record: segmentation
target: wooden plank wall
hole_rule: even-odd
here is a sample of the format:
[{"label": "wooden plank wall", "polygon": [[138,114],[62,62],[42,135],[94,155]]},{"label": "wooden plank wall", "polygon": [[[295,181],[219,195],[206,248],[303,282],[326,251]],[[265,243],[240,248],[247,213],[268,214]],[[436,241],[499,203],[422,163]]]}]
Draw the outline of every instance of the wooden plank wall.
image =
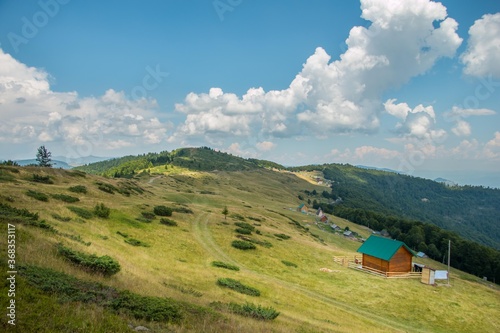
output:
[{"label": "wooden plank wall", "polygon": [[406,248],[402,246],[391,259],[389,263],[389,270],[387,271],[394,272],[410,272],[412,269],[412,255]]}]

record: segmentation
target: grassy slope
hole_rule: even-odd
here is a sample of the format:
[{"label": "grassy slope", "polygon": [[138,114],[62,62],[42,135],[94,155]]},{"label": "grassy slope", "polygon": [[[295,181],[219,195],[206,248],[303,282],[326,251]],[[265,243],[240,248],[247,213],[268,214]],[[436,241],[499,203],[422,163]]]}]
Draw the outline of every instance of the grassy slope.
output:
[{"label": "grassy slope", "polygon": [[[31,329],[45,325],[47,331],[75,331],[79,327],[86,327],[95,332],[127,331],[126,323],[142,324],[158,331],[202,332],[357,332],[361,331],[380,332],[403,331],[414,332],[497,332],[500,326],[500,292],[461,272],[453,272],[451,288],[426,286],[415,280],[386,280],[343,268],[333,263],[332,256],[353,253],[360,244],[321,230],[314,225],[314,218],[287,209],[298,205],[297,193],[303,189],[322,191],[321,187],[315,186],[289,174],[263,170],[208,173],[191,172],[175,167],[171,176],[160,175],[144,176],[135,181],[145,190],[144,194],[127,197],[118,193],[110,194],[98,190],[95,181],[102,181],[119,186],[120,181],[91,176],[77,177],[61,170],[45,170],[56,182],[51,185],[32,183],[28,179],[40,169],[22,168],[19,174],[12,173],[14,180],[0,183],[2,190],[1,203],[11,196],[16,207],[25,207],[39,214],[60,231],[79,236],[92,244],[88,247],[78,242],[34,228],[18,225],[18,261],[56,269],[86,280],[97,281],[121,289],[127,289],[140,294],[170,297],[203,306],[215,301],[242,303],[248,301],[276,308],[282,314],[272,322],[263,322],[224,313],[225,320],[203,317],[188,317],[179,325],[139,322],[86,305],[57,303],[54,297],[43,295],[20,280],[19,319]],[[60,241],[80,251],[112,256],[120,262],[123,271],[110,278],[105,278],[85,272],[58,257],[54,245]],[[66,208],[68,204],[51,198],[48,203],[37,201],[24,194],[29,189],[50,193],[76,194],[66,191],[72,185],[86,185],[90,192],[78,195],[81,201],[72,205],[89,208],[102,201],[112,209],[110,219],[81,220]],[[256,239],[269,241],[273,246],[269,248],[258,246],[256,250],[245,252],[232,248],[229,243],[236,238],[233,214],[243,215],[248,223],[257,223],[262,235],[251,235]],[[172,218],[179,224],[176,228],[159,225],[159,217],[150,224],[135,221],[142,211],[152,211],[153,207],[161,204],[169,206],[187,205],[195,214],[174,214]],[[234,278],[261,291],[261,296],[257,298],[218,287],[215,280],[222,277]],[[127,245],[117,230],[152,245],[147,248]],[[220,260],[237,265],[242,269],[238,272],[211,267],[212,260]],[[366,237],[369,231],[347,221],[333,218],[339,226],[346,226]],[[59,222],[52,217],[53,213],[72,217],[71,222]],[[295,226],[283,214],[309,227],[309,231]],[[278,240],[275,233],[284,233],[292,237],[287,240]],[[2,236],[0,247],[5,259],[6,239]],[[230,213],[226,222],[221,213],[225,205]],[[284,266],[282,259],[297,264],[297,268]],[[333,273],[320,272],[321,267],[333,269]],[[164,172],[165,168],[157,167],[150,172]],[[34,299],[38,300],[34,306],[28,306]],[[247,217],[262,219],[258,223]],[[2,285],[1,298],[6,294]],[[312,233],[325,241],[320,242]]]}]

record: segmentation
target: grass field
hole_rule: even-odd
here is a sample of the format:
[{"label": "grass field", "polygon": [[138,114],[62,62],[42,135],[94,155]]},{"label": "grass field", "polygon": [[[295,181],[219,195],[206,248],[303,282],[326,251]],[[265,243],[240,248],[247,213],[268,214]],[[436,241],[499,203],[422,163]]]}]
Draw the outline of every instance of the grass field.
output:
[{"label": "grass field", "polygon": [[[434,287],[421,284],[419,280],[385,279],[342,267],[333,262],[333,256],[354,254],[360,244],[317,226],[314,216],[299,213],[294,210],[300,202],[297,196],[300,191],[316,189],[320,194],[323,188],[289,173],[280,173],[262,169],[243,172],[195,172],[178,167],[167,169],[157,166],[131,180],[116,180],[59,170],[24,167],[2,169],[0,203],[35,212],[58,232],[54,232],[16,222],[17,263],[50,268],[81,279],[146,296],[168,297],[181,303],[185,318],[177,323],[152,322],[140,319],[96,305],[77,302],[60,302],[56,294],[43,293],[18,275],[17,295],[18,329],[29,332],[130,332],[128,324],[145,326],[156,332],[464,332],[500,332],[500,292],[497,287],[464,273],[452,270],[451,287]],[[110,277],[94,274],[67,261],[56,253],[59,241],[75,250],[100,256],[109,255],[120,263],[122,271]],[[262,321],[221,310],[213,306],[213,302],[244,304],[248,302],[276,309],[281,314],[274,320]],[[178,226],[168,226],[160,223],[160,217],[147,221],[141,220],[142,213],[152,213],[155,206],[189,208],[193,213],[174,212],[171,218]],[[256,242],[256,249],[244,251],[231,247],[231,241],[238,239],[235,222],[245,222],[256,228],[247,236]],[[246,295],[217,285],[217,280],[223,278],[235,279],[258,290],[261,296]],[[110,218],[83,218],[67,207],[72,205],[91,212],[100,202],[111,209]],[[333,223],[369,237],[371,230],[332,216]],[[78,197],[79,201],[68,204],[51,196],[63,194]],[[34,173],[49,177],[54,184],[41,184],[32,181]],[[49,199],[45,203],[25,194],[30,190],[46,194]],[[241,268],[230,270],[213,266],[212,261],[221,261]],[[7,238],[0,238],[2,258],[6,258]],[[67,190],[76,185],[85,186],[87,193],[77,193]],[[110,193],[98,188],[105,182],[118,190]],[[442,269],[442,264],[426,259],[415,260]],[[2,307],[7,303],[7,289],[3,284],[1,294]],[[124,241],[133,238],[149,246],[134,246]],[[4,318],[1,328],[13,331]],[[221,213],[225,206],[230,211],[226,219]],[[332,273],[322,272],[320,268],[330,268]],[[9,220],[4,218],[4,231]],[[277,237],[282,233],[291,237]]]}]

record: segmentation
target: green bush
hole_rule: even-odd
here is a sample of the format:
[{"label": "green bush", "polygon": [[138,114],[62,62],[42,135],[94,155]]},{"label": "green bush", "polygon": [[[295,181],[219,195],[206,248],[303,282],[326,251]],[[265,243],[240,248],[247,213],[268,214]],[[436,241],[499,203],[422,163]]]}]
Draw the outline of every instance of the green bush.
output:
[{"label": "green bush", "polygon": [[68,190],[75,193],[79,193],[86,194],[87,192],[87,188],[85,186],[81,185],[77,185],[75,186],[69,187],[69,189]]},{"label": "green bush", "polygon": [[53,218],[62,222],[69,222],[71,219],[71,217],[67,217],[61,216],[57,214],[53,213],[55,214],[52,214],[52,216]]},{"label": "green bush", "polygon": [[177,222],[176,222],[173,220],[166,218],[161,218],[160,221],[160,223],[168,226],[177,226]]},{"label": "green bush", "polygon": [[55,199],[63,201],[68,203],[72,203],[80,201],[80,199],[76,197],[71,196],[62,194],[51,194],[51,197]]},{"label": "green bush", "polygon": [[252,231],[251,233],[251,230],[243,228],[237,228],[236,227],[235,232],[242,234],[249,235],[251,235]]},{"label": "green bush", "polygon": [[247,241],[239,240],[235,240],[230,244],[237,249],[246,250],[256,249],[256,246],[253,244]]},{"label": "green bush", "polygon": [[281,239],[286,240],[291,238],[291,236],[281,233],[279,234],[275,234],[273,235]]},{"label": "green bush", "polygon": [[179,213],[192,214],[194,213],[192,209],[185,207],[176,207],[172,208],[173,211]]},{"label": "green bush", "polygon": [[47,202],[48,202],[49,198],[46,194],[32,190],[28,190],[26,193],[26,195],[40,201]]},{"label": "green bush", "polygon": [[106,183],[98,182],[97,181],[98,189],[102,191],[110,194],[114,194],[115,191],[118,191],[118,189],[114,186],[110,184]]},{"label": "green bush", "polygon": [[236,213],[234,213],[229,216],[231,217],[238,220],[244,221],[245,219],[245,217],[240,214]]},{"label": "green bush", "polygon": [[75,206],[67,206],[68,209],[79,216],[86,219],[89,219],[93,217],[93,213],[87,209]]},{"label": "green bush", "polygon": [[150,245],[146,243],[136,239],[132,238],[126,238],[124,241],[129,244],[135,246],[149,247]]},{"label": "green bush", "polygon": [[217,281],[217,285],[228,288],[241,293],[244,294],[252,296],[260,296],[260,291],[252,287],[243,284],[237,280],[229,278],[219,278]]},{"label": "green bush", "polygon": [[121,231],[117,231],[116,233],[121,236],[125,238],[127,238],[130,236],[128,234],[120,232]]},{"label": "green bush", "polygon": [[239,267],[234,265],[219,261],[214,261],[210,264],[215,267],[218,267],[230,270],[239,271],[240,269]]},{"label": "green bush", "polygon": [[[182,318],[181,304],[169,298],[165,298],[142,296],[126,291],[121,291],[111,287],[105,286],[99,283],[80,280],[64,273],[57,272],[51,269],[34,266],[26,266],[20,265],[18,269],[19,273],[27,280],[29,284],[40,290],[57,296],[61,302],[72,302],[93,303],[110,309],[117,313],[124,313],[138,319],[143,320],[167,322],[179,322]],[[203,311],[203,308],[197,308],[198,311]]]},{"label": "green bush", "polygon": [[254,231],[255,227],[249,224],[250,223],[240,222],[235,222],[234,224],[240,228],[249,230],[250,231]]},{"label": "green bush", "polygon": [[51,184],[55,183],[50,179],[50,176],[44,176],[36,174],[33,174],[32,177],[32,181],[47,184]]},{"label": "green bush", "polygon": [[251,303],[246,303],[242,305],[230,302],[228,305],[229,311],[243,316],[254,318],[260,320],[273,320],[279,316],[280,312],[276,311],[273,307],[264,307],[260,305],[256,305]]},{"label": "green bush", "polygon": [[271,248],[272,246],[272,245],[269,241],[265,240],[260,240],[252,238],[247,236],[241,235],[239,235],[235,236],[243,240],[244,241],[260,245],[267,248]]},{"label": "green bush", "polygon": [[94,208],[94,214],[99,217],[102,218],[109,218],[110,212],[110,208],[106,207],[103,203],[99,203],[101,204],[97,204]]},{"label": "green bush", "polygon": [[119,263],[115,260],[107,255],[99,257],[94,254],[88,254],[81,252],[79,252],[64,246],[60,242],[57,246],[58,253],[74,263],[81,266],[86,269],[96,272],[100,273],[106,276],[110,276],[115,274],[119,272],[121,268]]},{"label": "green bush", "polygon": [[172,216],[172,208],[161,205],[159,206],[155,206],[153,210],[154,214],[158,215],[159,216]]},{"label": "green bush", "polygon": [[294,268],[298,267],[295,263],[288,261],[284,260],[280,261],[285,265],[291,267],[296,267]]}]

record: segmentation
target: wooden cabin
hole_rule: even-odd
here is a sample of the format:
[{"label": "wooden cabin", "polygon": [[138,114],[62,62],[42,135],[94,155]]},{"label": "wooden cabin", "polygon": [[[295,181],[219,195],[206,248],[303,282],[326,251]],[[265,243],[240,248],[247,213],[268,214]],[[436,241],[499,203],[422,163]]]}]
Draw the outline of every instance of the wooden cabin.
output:
[{"label": "wooden cabin", "polygon": [[407,245],[400,241],[385,238],[372,235],[361,245],[357,252],[363,253],[362,263],[363,269],[375,270],[387,274],[395,275],[400,274],[404,274],[412,271],[412,259],[415,254]]}]

